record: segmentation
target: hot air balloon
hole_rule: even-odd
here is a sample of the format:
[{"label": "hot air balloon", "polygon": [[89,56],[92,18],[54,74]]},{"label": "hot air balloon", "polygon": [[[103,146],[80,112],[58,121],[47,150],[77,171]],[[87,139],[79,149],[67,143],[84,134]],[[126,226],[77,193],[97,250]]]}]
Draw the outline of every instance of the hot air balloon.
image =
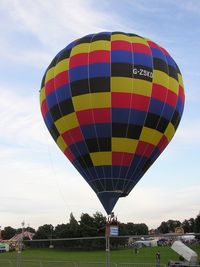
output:
[{"label": "hot air balloon", "polygon": [[167,51],[151,40],[134,34],[119,32],[102,32],[85,36],[72,42],[57,54],[48,67],[44,75],[40,92],[40,99],[42,115],[49,131],[58,146],[95,192],[107,213],[110,214],[119,198],[127,196],[141,178],[166,147],[174,135],[182,116],[184,105],[184,88],[181,73],[176,63]]}]

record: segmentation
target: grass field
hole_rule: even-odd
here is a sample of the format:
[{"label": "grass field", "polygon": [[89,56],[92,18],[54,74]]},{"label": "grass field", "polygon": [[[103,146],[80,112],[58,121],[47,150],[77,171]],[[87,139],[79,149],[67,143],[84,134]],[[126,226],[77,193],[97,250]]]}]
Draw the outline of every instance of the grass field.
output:
[{"label": "grass field", "polygon": [[[105,251],[92,251],[88,252],[66,251],[54,249],[27,249],[22,252],[21,257],[22,261],[27,261],[20,266],[26,267],[41,266],[49,266],[53,267],[62,266],[75,266],[73,265],[67,265],[63,263],[53,263],[46,265],[37,265],[39,264],[33,261],[47,262],[48,261],[62,261],[87,263],[92,262],[105,262],[106,257],[105,255]],[[110,256],[112,263],[150,263],[155,264],[155,254],[159,249],[161,256],[161,264],[167,264],[169,260],[178,260],[178,255],[169,247],[146,247],[139,249],[139,254],[135,254],[134,250],[129,248],[125,249],[116,250],[112,250]],[[4,253],[0,253],[0,267],[13,266],[17,266],[16,261],[18,254],[14,251],[12,252]],[[192,248],[200,255],[200,246],[196,246]],[[9,260],[9,264],[5,262]],[[32,263],[28,262],[28,261],[32,261]],[[86,266],[91,266],[90,264]]]}]

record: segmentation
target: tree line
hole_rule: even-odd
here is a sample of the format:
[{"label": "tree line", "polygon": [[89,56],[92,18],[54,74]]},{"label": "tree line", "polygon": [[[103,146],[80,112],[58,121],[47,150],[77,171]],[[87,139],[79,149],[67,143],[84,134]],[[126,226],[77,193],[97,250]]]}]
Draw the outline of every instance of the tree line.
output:
[{"label": "tree line", "polygon": [[168,220],[167,222],[163,221],[159,227],[157,229],[158,233],[162,233],[164,234],[166,233],[175,232],[176,227],[181,227],[184,229],[184,233],[200,233],[200,212],[199,215],[197,215],[195,219],[193,218],[191,218],[188,220],[185,219],[183,222],[181,222],[177,220]]},{"label": "tree line", "polygon": [[[70,215],[69,222],[64,224],[59,224],[55,227],[50,224],[46,224],[38,227],[37,231],[31,227],[24,228],[24,231],[29,231],[35,234],[34,235],[33,240],[39,240],[37,242],[30,242],[28,246],[41,247],[47,247],[52,243],[51,239],[74,238],[97,237],[101,237],[105,236],[106,217],[101,214],[99,211],[92,215],[92,216],[86,213],[82,213],[79,221],[77,221],[72,213]],[[176,227],[182,227],[185,233],[192,233],[190,232],[200,233],[200,214],[195,218],[191,218],[182,222],[177,220],[173,220],[163,221],[160,225],[154,232],[162,234],[174,232]],[[105,248],[105,240],[100,238],[98,239],[86,240],[69,240],[71,241],[63,240],[53,242],[54,247],[80,248],[84,247],[84,249]],[[149,230],[148,226],[144,223],[135,223],[130,222],[126,223],[119,223],[119,233],[121,236],[140,235],[148,235]],[[16,234],[22,232],[22,228],[15,229],[10,226],[6,226],[2,231],[3,238],[7,240],[11,238]],[[114,247],[124,246],[127,242],[127,238],[117,238],[111,240],[111,245]],[[50,242],[39,241],[42,239],[48,239]]]}]

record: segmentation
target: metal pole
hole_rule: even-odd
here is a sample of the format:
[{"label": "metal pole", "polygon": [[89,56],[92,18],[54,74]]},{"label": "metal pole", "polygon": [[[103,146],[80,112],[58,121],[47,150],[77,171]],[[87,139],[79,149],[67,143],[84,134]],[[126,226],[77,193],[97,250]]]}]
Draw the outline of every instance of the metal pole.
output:
[{"label": "metal pole", "polygon": [[19,246],[17,256],[17,267],[20,267],[21,265],[21,257],[23,246],[24,231],[24,227],[25,223],[23,220],[22,225],[22,235],[20,240],[19,241]]},{"label": "metal pole", "polygon": [[106,238],[106,267],[110,267],[110,237],[107,233]]}]

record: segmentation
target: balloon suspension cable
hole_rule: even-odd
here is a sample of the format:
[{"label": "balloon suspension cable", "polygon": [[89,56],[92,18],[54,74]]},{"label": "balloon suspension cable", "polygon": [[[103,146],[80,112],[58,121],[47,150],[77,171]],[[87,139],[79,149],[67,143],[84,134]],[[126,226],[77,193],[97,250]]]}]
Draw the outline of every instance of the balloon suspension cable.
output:
[{"label": "balloon suspension cable", "polygon": [[114,212],[112,212],[108,217],[106,223],[106,229],[105,233],[106,241],[106,267],[110,267],[110,236],[118,236],[118,228],[119,222],[118,224],[117,218],[114,214]]}]

